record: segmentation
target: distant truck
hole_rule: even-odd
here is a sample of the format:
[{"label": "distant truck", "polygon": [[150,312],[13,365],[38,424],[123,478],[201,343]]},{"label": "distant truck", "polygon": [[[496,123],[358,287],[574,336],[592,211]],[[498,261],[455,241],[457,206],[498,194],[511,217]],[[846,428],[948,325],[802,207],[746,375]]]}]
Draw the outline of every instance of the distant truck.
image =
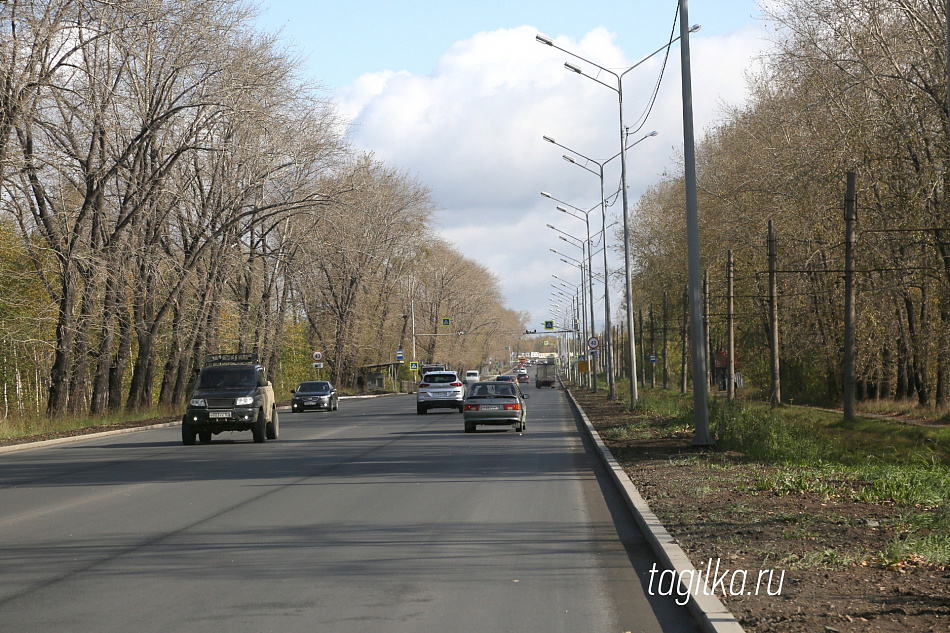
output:
[{"label": "distant truck", "polygon": [[541,359],[536,365],[536,377],[535,384],[536,388],[547,387],[555,388],[556,376],[556,366],[553,359]]}]

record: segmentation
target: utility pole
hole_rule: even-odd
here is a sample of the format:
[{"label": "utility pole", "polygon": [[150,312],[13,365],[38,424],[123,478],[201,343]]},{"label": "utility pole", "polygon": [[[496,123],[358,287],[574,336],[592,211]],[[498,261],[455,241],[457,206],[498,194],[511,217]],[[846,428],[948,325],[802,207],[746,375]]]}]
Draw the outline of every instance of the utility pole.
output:
[{"label": "utility pole", "polygon": [[709,275],[708,270],[705,270],[703,277],[702,291],[703,295],[703,324],[706,362],[705,373],[707,385],[714,386],[714,360],[711,348],[710,325]]},{"label": "utility pole", "polygon": [[856,221],[856,174],[848,171],[847,176],[845,207],[845,300],[844,333],[843,398],[844,419],[848,421],[855,419],[855,359],[855,298],[854,275],[854,248],[855,236],[854,225]]},{"label": "utility pole", "polygon": [[651,369],[650,373],[651,385],[652,390],[656,388],[656,358],[655,335],[656,330],[655,323],[655,315],[653,305],[651,302],[649,309],[650,341],[650,365]]},{"label": "utility pole", "polygon": [[663,389],[669,389],[669,367],[667,358],[668,354],[668,308],[667,291],[663,290],[663,311],[662,315],[663,321],[662,333],[663,377]]},{"label": "utility pole", "polygon": [[681,393],[686,393],[688,388],[687,360],[689,347],[688,334],[689,312],[689,298],[688,289],[684,290],[682,303],[683,307],[682,323],[681,328],[682,353],[681,360]]},{"label": "utility pole", "polygon": [[641,386],[646,389],[646,384],[647,366],[648,360],[645,354],[645,334],[643,316],[643,312],[642,309],[638,311],[639,319],[639,331],[640,335],[639,339],[640,359],[640,363],[642,367],[642,375]]},{"label": "utility pole", "polygon": [[735,398],[735,351],[734,328],[734,266],[733,251],[729,249],[727,260],[727,293],[728,345],[727,396],[729,402],[733,402]]},{"label": "utility pole", "polygon": [[781,398],[780,377],[778,312],[777,299],[777,263],[776,242],[773,221],[769,219],[768,226],[768,238],[767,245],[769,268],[769,316],[770,338],[771,374],[771,393],[770,402],[772,406],[780,406],[782,402]]},{"label": "utility pole", "polygon": [[681,69],[684,134],[684,177],[686,205],[687,258],[690,301],[692,345],[693,391],[695,430],[693,445],[708,446],[714,443],[709,429],[708,397],[708,384],[704,375],[707,363],[705,356],[706,348],[702,326],[701,301],[701,264],[699,234],[698,203],[691,80],[688,13],[687,0],[679,0],[679,11],[681,46]]}]

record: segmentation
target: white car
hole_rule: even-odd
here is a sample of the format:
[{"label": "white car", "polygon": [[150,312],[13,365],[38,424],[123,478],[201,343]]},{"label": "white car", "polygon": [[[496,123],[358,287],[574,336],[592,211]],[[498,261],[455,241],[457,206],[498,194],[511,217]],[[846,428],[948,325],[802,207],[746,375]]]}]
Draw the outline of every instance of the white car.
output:
[{"label": "white car", "polygon": [[468,370],[465,374],[465,378],[464,382],[468,384],[472,384],[480,381],[480,375],[479,371],[475,370]]},{"label": "white car", "polygon": [[425,374],[417,387],[417,414],[424,414],[431,408],[448,408],[455,409],[461,413],[463,409],[464,389],[463,383],[455,372],[449,371],[438,371]]}]

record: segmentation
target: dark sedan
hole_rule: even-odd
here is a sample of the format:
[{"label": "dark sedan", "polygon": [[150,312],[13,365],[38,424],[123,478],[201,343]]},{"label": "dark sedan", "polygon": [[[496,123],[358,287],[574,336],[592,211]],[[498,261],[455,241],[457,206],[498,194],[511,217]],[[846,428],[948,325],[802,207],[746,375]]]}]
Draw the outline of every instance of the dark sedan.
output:
[{"label": "dark sedan", "polygon": [[336,389],[327,381],[308,381],[300,384],[296,390],[292,390],[292,411],[296,413],[311,409],[323,409],[329,411],[334,411],[338,409],[338,397]]},{"label": "dark sedan", "polygon": [[524,401],[528,396],[522,393],[517,384],[510,381],[477,382],[470,387],[469,393],[465,399],[463,412],[464,428],[466,433],[474,432],[477,425],[512,426],[516,431],[526,431],[526,413]]}]

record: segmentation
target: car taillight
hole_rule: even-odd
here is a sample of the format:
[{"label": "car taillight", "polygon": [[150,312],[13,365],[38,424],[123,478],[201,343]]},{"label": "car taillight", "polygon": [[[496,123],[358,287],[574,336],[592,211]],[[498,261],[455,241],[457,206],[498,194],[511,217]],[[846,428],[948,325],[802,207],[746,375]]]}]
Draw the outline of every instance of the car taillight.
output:
[{"label": "car taillight", "polygon": [[475,404],[466,404],[464,408],[465,408],[466,411],[478,411],[479,409],[479,405]]},{"label": "car taillight", "polygon": [[421,383],[417,386],[421,388],[423,387],[427,387],[431,386],[427,383]]},{"label": "car taillight", "polygon": [[516,411],[520,410],[520,405],[519,403],[515,403],[513,404],[505,404],[504,406],[504,410],[512,410]]},{"label": "car taillight", "polygon": [[459,382],[453,382],[455,383],[451,383],[450,386],[455,387],[461,387],[463,383]]}]

